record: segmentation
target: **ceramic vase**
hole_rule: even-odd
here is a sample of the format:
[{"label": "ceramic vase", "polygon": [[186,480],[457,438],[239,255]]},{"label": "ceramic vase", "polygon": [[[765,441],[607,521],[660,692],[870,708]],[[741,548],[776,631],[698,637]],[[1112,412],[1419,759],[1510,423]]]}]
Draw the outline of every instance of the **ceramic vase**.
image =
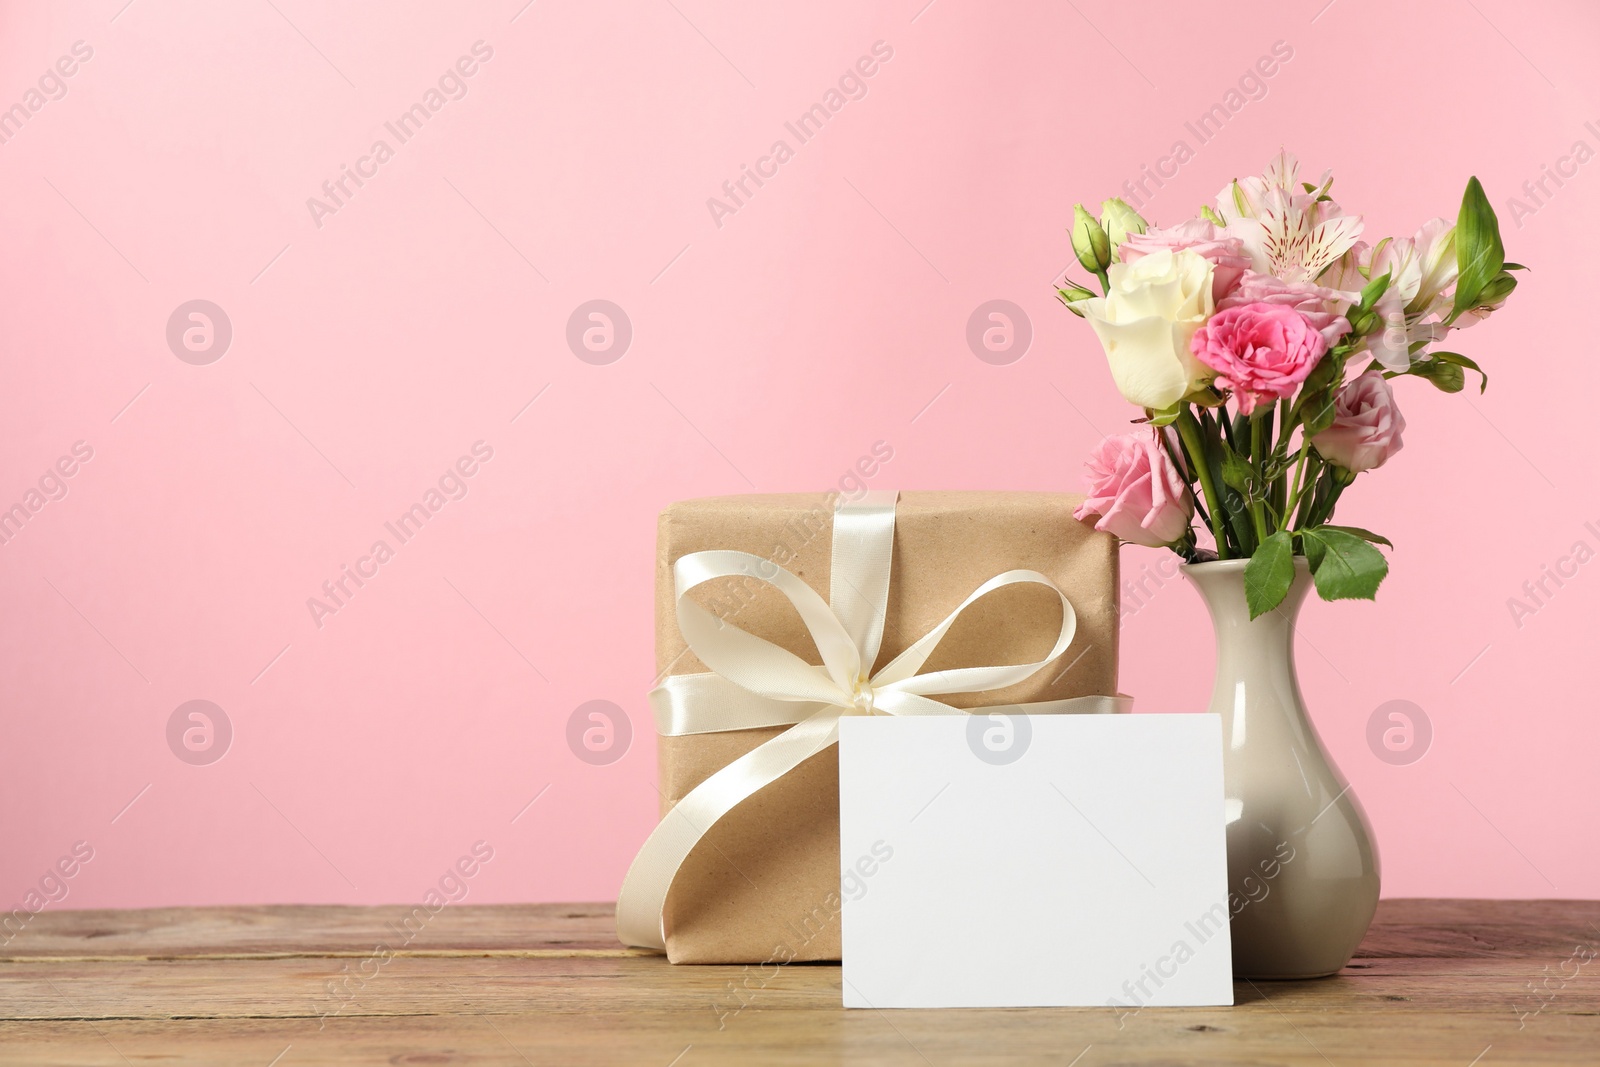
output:
[{"label": "ceramic vase", "polygon": [[1232,949],[1236,978],[1293,979],[1327,976],[1340,970],[1356,951],[1374,915],[1380,886],[1378,855],[1365,814],[1344,778],[1330,760],[1307,713],[1295,670],[1295,622],[1312,581],[1307,562],[1300,558],[1291,588],[1279,607],[1252,621],[1244,593],[1244,559],[1185,565],[1184,573],[1206,602],[1216,635],[1216,670],[1209,710],[1222,717]]}]

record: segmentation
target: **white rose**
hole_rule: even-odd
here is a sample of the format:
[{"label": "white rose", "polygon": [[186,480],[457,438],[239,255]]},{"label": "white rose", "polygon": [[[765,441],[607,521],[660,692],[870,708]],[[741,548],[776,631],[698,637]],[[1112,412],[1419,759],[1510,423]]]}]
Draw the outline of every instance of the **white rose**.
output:
[{"label": "white rose", "polygon": [[1110,294],[1074,303],[1074,309],[1082,311],[1102,342],[1116,386],[1126,399],[1141,407],[1157,410],[1168,408],[1209,380],[1215,373],[1191,355],[1190,340],[1213,311],[1212,262],[1193,250],[1151,252],[1132,263],[1114,263],[1109,270]]}]

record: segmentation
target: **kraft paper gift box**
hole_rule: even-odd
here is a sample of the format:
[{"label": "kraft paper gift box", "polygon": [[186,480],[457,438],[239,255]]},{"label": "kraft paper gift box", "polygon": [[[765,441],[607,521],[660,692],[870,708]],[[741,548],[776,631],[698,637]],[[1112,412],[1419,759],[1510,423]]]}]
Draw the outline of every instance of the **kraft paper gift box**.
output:
[{"label": "kraft paper gift box", "polygon": [[[878,669],[935,628],[983,584],[1007,571],[1034,571],[1053,582],[1071,603],[1077,627],[1066,650],[1028,678],[996,690],[933,696],[945,704],[965,709],[1079,699],[1074,710],[1126,710],[1117,694],[1118,560],[1116,540],[1073,518],[1077,495],[1021,492],[910,492],[874,495],[893,506],[892,552]],[[713,825],[681,827],[694,843],[662,893],[659,937],[672,963],[767,963],[840,958],[840,876],[837,746],[830,744],[739,803]],[[672,504],[660,515],[656,583],[656,666],[664,679],[708,672],[680,631],[674,566],[683,556],[722,549],[748,553],[790,572],[828,600],[837,493],[711,497]],[[1042,584],[1000,587],[965,608],[920,671],[1035,662],[1048,655],[1064,624],[1060,594]],[[686,597],[718,619],[818,664],[817,643],[784,593],[752,576],[714,578],[690,590]],[[714,773],[785,732],[784,725],[659,737],[662,832],[669,830],[677,803]],[[624,920],[631,888],[625,883],[618,927],[632,944],[653,943],[658,935],[628,937]]]}]

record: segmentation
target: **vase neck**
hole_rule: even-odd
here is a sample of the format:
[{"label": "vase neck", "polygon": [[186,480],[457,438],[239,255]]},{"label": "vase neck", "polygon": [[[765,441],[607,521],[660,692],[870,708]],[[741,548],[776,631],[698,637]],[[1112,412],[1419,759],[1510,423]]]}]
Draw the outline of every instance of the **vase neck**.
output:
[{"label": "vase neck", "polygon": [[1251,620],[1245,592],[1244,561],[1226,561],[1185,566],[1185,575],[1200,593],[1210,613],[1216,638],[1216,671],[1210,710],[1222,715],[1229,745],[1242,744],[1248,735],[1260,739],[1273,735],[1313,745],[1314,733],[1305,712],[1295,667],[1294,646],[1296,618],[1312,581],[1305,560],[1296,558],[1296,576],[1279,607]]},{"label": "vase neck", "polygon": [[1201,595],[1212,620],[1220,656],[1226,652],[1253,655],[1286,655],[1292,658],[1295,627],[1299,612],[1311,584],[1309,570],[1304,560],[1297,557],[1295,578],[1283,600],[1276,608],[1252,620],[1245,591],[1243,561],[1192,565],[1185,568],[1185,574]]}]

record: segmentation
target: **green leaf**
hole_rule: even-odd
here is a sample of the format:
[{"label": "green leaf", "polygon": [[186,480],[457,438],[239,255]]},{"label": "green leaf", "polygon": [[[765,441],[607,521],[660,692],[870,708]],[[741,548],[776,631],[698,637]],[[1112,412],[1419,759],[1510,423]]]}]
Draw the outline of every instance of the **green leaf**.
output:
[{"label": "green leaf", "polygon": [[1222,509],[1234,536],[1234,546],[1238,555],[1252,554],[1256,546],[1256,537],[1248,507],[1248,502],[1242,494],[1230,488],[1225,487],[1220,490],[1222,501]]},{"label": "green leaf", "polygon": [[1249,498],[1255,478],[1255,471],[1252,465],[1223,442],[1221,472],[1224,483]]},{"label": "green leaf", "polygon": [[1294,579],[1294,555],[1291,535],[1285,531],[1278,531],[1262,542],[1247,563],[1244,572],[1245,591],[1251,619],[1255,618],[1277,607],[1284,599]]},{"label": "green leaf", "polygon": [[1394,545],[1388,539],[1371,531],[1359,527],[1342,525],[1326,525],[1323,529],[1339,530],[1353,534],[1369,542],[1386,546],[1392,549]]},{"label": "green leaf", "polygon": [[1352,599],[1374,599],[1378,588],[1388,571],[1388,563],[1382,553],[1364,538],[1340,528],[1321,526],[1302,531],[1318,594],[1325,600]]},{"label": "green leaf", "polygon": [[1363,310],[1370,310],[1383,295],[1391,282],[1392,272],[1387,272],[1383,275],[1372,280],[1362,289],[1358,307]]},{"label": "green leaf", "polygon": [[[1358,476],[1344,468],[1326,461],[1325,457],[1317,457],[1324,465],[1317,477],[1310,505],[1304,509],[1300,521],[1315,529],[1331,516],[1341,494]],[[1311,539],[1303,539],[1302,549],[1312,563],[1313,572],[1323,550],[1321,543]]]},{"label": "green leaf", "polygon": [[1222,454],[1225,444],[1218,423],[1226,421],[1226,412],[1220,409],[1215,412],[1202,408],[1196,412],[1204,443],[1203,461],[1210,470],[1211,476],[1218,489],[1220,510],[1226,522],[1225,533],[1231,533],[1229,544],[1235,555],[1243,559],[1253,552],[1256,544],[1254,532],[1245,499],[1242,494],[1226,486],[1222,476]]},{"label": "green leaf", "polygon": [[1527,271],[1531,269],[1519,263],[1505,262],[1502,269],[1508,271]]},{"label": "green leaf", "polygon": [[1478,179],[1474,176],[1467,182],[1458,216],[1456,231],[1456,244],[1458,275],[1453,312],[1457,314],[1478,306],[1484,287],[1503,270],[1504,250],[1495,213]]},{"label": "green leaf", "polygon": [[1320,566],[1325,554],[1325,546],[1323,542],[1307,535],[1307,531],[1302,531],[1300,535],[1303,551],[1314,574]]},{"label": "green leaf", "polygon": [[1480,394],[1486,391],[1487,383],[1487,375],[1475,361],[1458,353],[1450,352],[1436,352],[1431,355],[1434,361],[1472,370],[1480,374],[1481,379]]}]

